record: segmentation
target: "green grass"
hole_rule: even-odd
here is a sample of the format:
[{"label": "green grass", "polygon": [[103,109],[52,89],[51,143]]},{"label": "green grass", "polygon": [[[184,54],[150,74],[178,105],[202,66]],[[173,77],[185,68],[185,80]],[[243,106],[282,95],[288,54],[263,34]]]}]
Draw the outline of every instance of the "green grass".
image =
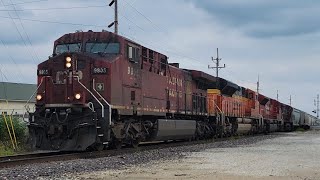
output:
[{"label": "green grass", "polygon": [[305,132],[305,129],[299,127],[299,128],[296,129],[297,132]]},{"label": "green grass", "polygon": [[17,149],[14,149],[12,145],[11,141],[7,141],[5,142],[1,141],[0,144],[0,157],[2,156],[6,156],[18,154],[22,154],[29,151],[27,147],[26,148],[26,144],[25,142],[21,143],[22,142],[18,142],[17,141],[18,145]]},{"label": "green grass", "polygon": [[0,156],[5,156],[14,155],[15,153],[13,149],[9,147],[3,146],[5,145],[0,144]]}]

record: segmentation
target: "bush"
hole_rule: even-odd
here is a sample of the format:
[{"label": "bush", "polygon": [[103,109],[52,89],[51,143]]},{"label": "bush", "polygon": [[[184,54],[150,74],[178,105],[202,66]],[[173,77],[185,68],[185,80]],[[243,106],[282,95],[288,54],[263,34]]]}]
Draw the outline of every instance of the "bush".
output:
[{"label": "bush", "polygon": [[13,155],[14,153],[13,148],[12,150],[12,146],[8,147],[9,146],[3,145],[1,142],[0,144],[0,156],[4,156]]},{"label": "bush", "polygon": [[304,129],[300,127],[299,127],[295,130],[298,132],[304,132],[306,130]]},{"label": "bush", "polygon": [[[7,128],[6,124],[2,115],[1,114],[0,121],[0,155],[3,154],[1,155],[11,154],[12,149],[13,149],[9,134]],[[21,119],[13,117],[12,122],[14,129],[18,145],[18,147],[20,150],[25,148],[24,147],[27,139],[27,124]],[[11,121],[10,120],[9,116],[6,116],[6,119],[11,132],[12,133]],[[13,134],[12,137],[13,139]]]}]

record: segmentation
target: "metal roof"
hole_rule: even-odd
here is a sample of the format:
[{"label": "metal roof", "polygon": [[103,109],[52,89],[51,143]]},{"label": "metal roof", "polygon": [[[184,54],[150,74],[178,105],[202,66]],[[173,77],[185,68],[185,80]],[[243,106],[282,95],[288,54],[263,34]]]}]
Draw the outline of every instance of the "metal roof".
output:
[{"label": "metal roof", "polygon": [[[30,84],[16,83],[4,82],[0,82],[0,100],[17,101],[28,101],[31,96],[36,90],[37,87],[36,84]],[[35,102],[35,98],[31,98],[30,102]]]}]

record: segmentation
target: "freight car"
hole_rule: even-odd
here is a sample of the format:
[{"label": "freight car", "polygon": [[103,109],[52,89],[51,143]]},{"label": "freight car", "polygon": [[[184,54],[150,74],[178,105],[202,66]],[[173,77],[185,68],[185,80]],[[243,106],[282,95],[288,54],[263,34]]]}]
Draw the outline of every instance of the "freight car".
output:
[{"label": "freight car", "polygon": [[119,148],[123,145],[129,145],[135,147],[142,141],[156,141],[200,139],[227,136],[238,134],[250,134],[292,129],[290,106],[286,105],[221,78],[217,78],[203,72],[195,70],[181,69],[177,63],[168,63],[167,56],[128,39],[110,32],[95,32],[89,31],[66,34],[55,41],[53,55],[47,60],[38,65],[38,85],[36,93],[36,110],[30,114],[30,120],[29,129],[32,147],[40,149],[84,151],[82,150],[100,150],[106,148]]},{"label": "freight car", "polygon": [[314,121],[316,121],[317,118],[307,113],[297,109],[293,109],[292,118],[294,129],[301,128],[306,129],[304,130],[310,129],[311,126]]},{"label": "freight car", "polygon": [[313,125],[313,122],[316,121],[317,118],[311,115],[301,111],[301,117],[299,123],[299,127],[305,129],[305,130],[310,129],[311,125]]}]

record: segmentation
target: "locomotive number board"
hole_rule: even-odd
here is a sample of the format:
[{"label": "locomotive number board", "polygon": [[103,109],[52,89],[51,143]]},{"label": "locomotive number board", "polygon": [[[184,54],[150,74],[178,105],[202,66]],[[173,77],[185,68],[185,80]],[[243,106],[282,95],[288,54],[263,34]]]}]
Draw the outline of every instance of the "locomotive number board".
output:
[{"label": "locomotive number board", "polygon": [[50,75],[50,71],[47,69],[38,69],[37,71],[37,75],[40,76],[46,76]]},{"label": "locomotive number board", "polygon": [[95,74],[107,74],[108,73],[108,69],[105,67],[94,67],[92,73]]}]

